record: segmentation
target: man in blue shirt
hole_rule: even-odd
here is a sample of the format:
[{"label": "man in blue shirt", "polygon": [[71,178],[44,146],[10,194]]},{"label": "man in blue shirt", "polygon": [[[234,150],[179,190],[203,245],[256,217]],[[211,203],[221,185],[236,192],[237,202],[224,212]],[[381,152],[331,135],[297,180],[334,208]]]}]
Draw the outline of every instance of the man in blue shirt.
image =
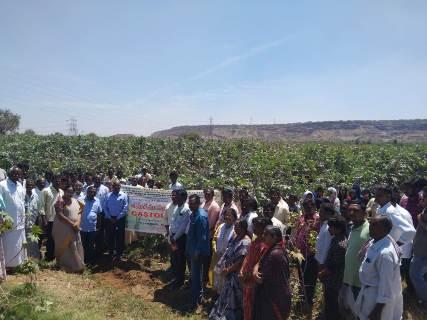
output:
[{"label": "man in blue shirt", "polygon": [[87,187],[87,194],[84,200],[85,205],[83,211],[81,219],[80,228],[80,232],[83,246],[84,250],[84,257],[85,263],[92,263],[94,259],[95,255],[95,243],[96,235],[97,215],[101,213],[102,209],[99,200],[95,197],[96,193],[96,189],[94,185]]},{"label": "man in blue shirt", "polygon": [[121,185],[117,178],[112,180],[112,192],[110,192],[106,198],[104,208],[106,229],[107,233],[107,239],[110,256],[112,256],[116,250],[115,259],[120,260],[124,249],[125,227],[126,216],[128,212],[128,198],[126,194],[120,191]]},{"label": "man in blue shirt", "polygon": [[190,221],[187,235],[186,250],[187,255],[191,262],[191,304],[190,309],[194,310],[201,302],[203,295],[203,266],[210,253],[210,244],[208,215],[204,209],[200,208],[200,196],[194,194],[189,197],[189,206],[192,213],[190,217]]}]

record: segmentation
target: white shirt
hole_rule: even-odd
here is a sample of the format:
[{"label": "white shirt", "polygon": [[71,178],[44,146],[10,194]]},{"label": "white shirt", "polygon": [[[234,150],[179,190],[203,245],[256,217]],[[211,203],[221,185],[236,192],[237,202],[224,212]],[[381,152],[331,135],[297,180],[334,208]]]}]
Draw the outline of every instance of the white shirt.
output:
[{"label": "white shirt", "polygon": [[171,202],[169,203],[168,203],[165,209],[167,221],[166,225],[170,225],[172,222],[173,215],[175,208],[176,210],[176,205]]},{"label": "white shirt", "polygon": [[327,220],[323,222],[317,237],[316,244],[316,249],[315,258],[320,265],[324,264],[326,260],[330,246],[330,245],[332,238],[328,230],[329,230],[328,222]]},{"label": "white shirt", "polygon": [[169,187],[170,190],[175,190],[184,189],[184,187],[181,183],[177,181],[175,184],[170,184]]},{"label": "white shirt", "polygon": [[281,198],[277,205],[275,209],[274,216],[276,218],[280,221],[281,221],[283,225],[286,225],[288,223],[289,219],[289,207],[287,203]]},{"label": "white shirt", "polygon": [[[387,236],[382,239],[374,243],[374,240],[371,240],[369,246],[359,270],[359,276],[362,287],[361,295],[366,295],[358,298],[366,305],[370,305],[372,310],[376,303],[381,303],[385,304],[382,314],[381,319],[388,320],[401,319],[402,314],[395,314],[402,312],[396,306],[401,303],[401,298],[402,292],[400,270],[400,260],[397,254],[395,245],[390,237]],[[362,307],[362,314],[361,318],[365,319],[365,315],[372,311]],[[368,296],[371,291],[376,294],[374,296]],[[366,290],[367,286],[375,290]]]},{"label": "white shirt", "polygon": [[172,216],[172,222],[170,226],[169,232],[175,241],[185,234],[187,227],[189,224],[191,211],[189,208],[187,203],[183,204],[185,205],[180,206],[176,206]]},{"label": "white shirt", "polygon": [[249,212],[251,213],[247,213],[245,216],[241,215],[240,218],[246,220],[248,225],[248,230],[252,235],[254,231],[253,228],[253,224],[252,222],[254,218],[258,217],[258,214],[255,212]]},{"label": "white shirt", "polygon": [[285,226],[281,221],[274,217],[271,218],[271,219],[273,226],[278,227],[279,227],[282,233],[282,236],[284,236],[285,228]]},{"label": "white shirt", "polygon": [[25,190],[22,185],[18,182],[14,183],[10,178],[8,178],[0,182],[0,194],[4,200],[5,206],[5,211],[10,215],[14,222],[13,230],[20,230],[25,228]]},{"label": "white shirt", "polygon": [[107,197],[109,193],[109,188],[102,184],[97,188],[96,193],[96,198],[99,199],[101,207],[101,208],[104,212],[105,203],[107,199]]},{"label": "white shirt", "polygon": [[[412,256],[413,239],[409,242],[405,243],[401,246],[402,254],[402,258],[407,259],[411,258]],[[409,224],[413,226],[413,220],[411,215],[406,209],[402,207],[398,204],[396,204],[396,209],[400,212],[403,217]]]},{"label": "white shirt", "polygon": [[390,235],[396,242],[407,243],[412,241],[415,236],[416,231],[412,224],[408,223],[408,222],[399,211],[398,209],[393,206],[389,201],[388,203],[381,207],[377,208],[377,215],[389,217],[391,219],[393,226]]},{"label": "white shirt", "polygon": [[43,189],[42,194],[40,198],[40,214],[42,215],[46,215],[46,217],[49,222],[53,222],[56,215],[55,207],[55,204],[59,197],[62,197],[64,193],[60,188],[58,192],[52,185],[50,187]]}]

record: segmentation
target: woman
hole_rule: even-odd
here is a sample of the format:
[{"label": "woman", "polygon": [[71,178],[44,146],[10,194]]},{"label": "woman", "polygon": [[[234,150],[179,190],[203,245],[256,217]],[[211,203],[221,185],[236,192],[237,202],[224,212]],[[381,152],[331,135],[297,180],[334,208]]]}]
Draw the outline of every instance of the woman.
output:
[{"label": "woman", "polygon": [[215,289],[219,294],[221,291],[223,281],[223,277],[220,271],[215,273],[215,267],[220,258],[222,257],[226,250],[229,242],[232,238],[234,234],[234,225],[237,218],[237,213],[235,209],[230,208],[226,211],[224,219],[226,221],[220,225],[216,230],[212,243],[213,257],[212,256],[211,268],[213,271],[211,274],[211,279]]},{"label": "woman", "polygon": [[265,229],[268,225],[272,225],[271,219],[264,217],[258,217],[253,219],[254,235],[255,233],[256,238],[250,245],[248,249],[248,253],[244,260],[239,276],[242,280],[243,288],[243,298],[244,320],[253,320],[253,307],[255,296],[255,288],[256,284],[255,279],[253,275],[254,268],[261,258],[266,248],[263,235]]},{"label": "woman", "polygon": [[275,320],[284,320],[288,318],[290,314],[291,304],[291,295],[289,285],[289,264],[283,243],[281,230],[273,226],[266,226],[264,233],[264,242],[268,248],[266,252],[260,260],[259,267],[254,269],[254,276],[257,283],[254,311],[254,320],[260,320],[268,319]]},{"label": "woman", "polygon": [[319,229],[319,216],[316,211],[315,207],[311,201],[307,201],[303,203],[303,213],[300,217],[294,229],[292,236],[292,242],[294,245],[301,253],[304,257],[304,261],[301,263],[301,267],[299,270],[299,275],[304,284],[304,294],[306,301],[310,307],[313,305],[313,300],[314,296],[318,270],[318,266],[314,256],[315,254],[315,245],[316,239]]},{"label": "woman", "polygon": [[72,186],[67,186],[64,190],[64,194],[62,198],[59,198],[55,205],[56,214],[53,226],[52,233],[55,245],[55,255],[57,262],[66,272],[75,273],[81,273],[84,269],[84,254],[79,231],[80,222],[83,204],[73,198],[74,191]]},{"label": "woman", "polygon": [[214,269],[221,270],[222,274],[224,277],[224,283],[220,295],[215,304],[209,316],[209,319],[214,320],[226,319],[231,320],[243,319],[243,308],[242,304],[243,298],[242,293],[242,289],[238,275],[245,257],[247,253],[248,247],[251,242],[247,230],[248,226],[246,220],[238,220],[235,224],[235,235],[231,241],[230,241],[226,251]]},{"label": "woman", "polygon": [[[335,188],[331,187],[329,187],[328,190],[328,194],[329,194],[328,198],[331,204],[332,203],[334,206],[335,210],[337,214],[340,214],[341,203],[337,193],[337,191]],[[344,200],[345,200],[345,198],[341,199]],[[344,189],[340,189],[340,191],[342,190]],[[347,193],[347,191],[344,192]]]}]

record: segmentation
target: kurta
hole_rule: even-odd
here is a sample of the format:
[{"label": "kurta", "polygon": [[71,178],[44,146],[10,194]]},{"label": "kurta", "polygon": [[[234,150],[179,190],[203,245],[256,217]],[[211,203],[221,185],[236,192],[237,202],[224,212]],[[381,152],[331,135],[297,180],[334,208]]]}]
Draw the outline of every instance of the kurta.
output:
[{"label": "kurta", "polygon": [[290,314],[291,304],[291,295],[289,285],[289,263],[284,249],[282,243],[277,243],[267,250],[260,262],[259,269],[262,279],[262,283],[256,287],[256,295],[254,307],[254,320],[263,320],[267,319],[272,320],[283,320],[288,318]]},{"label": "kurta", "polygon": [[359,271],[359,276],[362,287],[356,303],[357,314],[360,320],[368,320],[368,316],[372,311],[377,303],[382,303],[386,305],[382,308],[381,320],[400,320],[403,313],[403,302],[400,271],[400,259],[398,255],[398,246],[389,235],[376,242],[371,240]]},{"label": "kurta", "polygon": [[[55,244],[55,256],[58,264],[67,272],[81,272],[84,268],[84,253],[79,231],[74,230],[70,225],[60,220],[60,219],[56,214],[53,226],[52,233]],[[73,221],[77,222],[82,208],[80,203],[72,197],[70,205],[65,205],[61,197],[55,205],[57,212],[62,211],[63,215],[67,217]]]},{"label": "kurta", "polygon": [[211,267],[209,268],[213,271],[210,274],[210,282],[218,293],[220,293],[222,286],[223,280],[223,276],[219,273],[214,271],[216,265],[219,260],[222,256],[226,250],[229,242],[232,238],[234,234],[234,225],[227,226],[224,222],[217,229],[214,235],[212,242],[212,254],[213,252],[211,263]]},{"label": "kurta", "polygon": [[16,267],[22,264],[26,259],[26,251],[24,246],[25,242],[25,190],[19,182],[15,183],[9,177],[5,180],[0,182],[0,195],[3,199],[5,208],[3,210],[10,215],[14,222],[13,230],[3,233],[2,238],[5,263],[6,267]]}]

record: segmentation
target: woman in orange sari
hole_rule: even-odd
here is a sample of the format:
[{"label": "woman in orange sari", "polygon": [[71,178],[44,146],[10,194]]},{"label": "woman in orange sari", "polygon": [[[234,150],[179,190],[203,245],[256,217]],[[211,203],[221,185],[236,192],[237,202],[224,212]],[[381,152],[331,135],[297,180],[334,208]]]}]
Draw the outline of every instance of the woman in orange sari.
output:
[{"label": "woman in orange sari", "polygon": [[244,320],[253,320],[253,309],[255,294],[255,288],[256,284],[255,280],[253,276],[253,271],[255,266],[260,260],[262,256],[265,251],[266,247],[263,241],[264,240],[263,236],[264,230],[267,225],[272,225],[271,219],[264,217],[257,217],[252,220],[254,230],[254,234],[257,238],[249,245],[248,253],[244,260],[239,276],[242,280],[243,284],[243,302]]}]

